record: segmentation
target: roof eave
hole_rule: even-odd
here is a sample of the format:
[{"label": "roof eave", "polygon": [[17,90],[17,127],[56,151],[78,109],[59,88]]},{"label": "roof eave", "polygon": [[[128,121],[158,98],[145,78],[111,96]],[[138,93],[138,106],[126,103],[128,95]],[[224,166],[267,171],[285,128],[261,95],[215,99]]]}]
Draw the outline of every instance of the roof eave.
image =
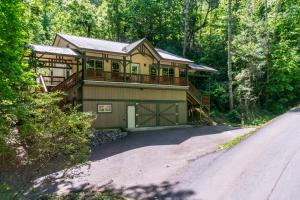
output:
[{"label": "roof eave", "polygon": [[58,53],[54,53],[39,51],[33,51],[36,53],[43,54],[54,55],[58,55],[70,57],[80,57],[80,55],[79,54],[75,55],[66,54]]},{"label": "roof eave", "polygon": [[192,60],[188,61],[179,60],[171,59],[162,59],[161,61],[175,62],[177,62],[187,64],[193,64],[194,62],[195,61],[190,61]]}]

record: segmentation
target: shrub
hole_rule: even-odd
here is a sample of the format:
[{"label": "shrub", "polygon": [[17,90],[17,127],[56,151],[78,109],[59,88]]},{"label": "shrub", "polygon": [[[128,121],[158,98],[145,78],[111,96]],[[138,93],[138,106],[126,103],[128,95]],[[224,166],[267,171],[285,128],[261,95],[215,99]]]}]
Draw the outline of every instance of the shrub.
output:
[{"label": "shrub", "polygon": [[5,114],[1,126],[6,125],[6,131],[1,134],[0,139],[1,144],[0,153],[1,158],[0,165],[6,164],[6,168],[10,164],[18,164],[22,163],[28,165],[38,163],[45,164],[53,159],[61,156],[68,157],[67,161],[70,163],[76,163],[84,161],[87,157],[90,151],[89,142],[89,134],[91,130],[91,124],[94,118],[93,114],[80,112],[75,108],[68,106],[61,108],[58,105],[61,100],[61,94],[57,93],[33,93],[18,100],[18,102],[9,108]]},{"label": "shrub", "polygon": [[240,123],[242,118],[241,117],[240,113],[236,110],[234,110],[230,111],[227,115],[226,113],[226,117],[230,122],[235,123]]}]

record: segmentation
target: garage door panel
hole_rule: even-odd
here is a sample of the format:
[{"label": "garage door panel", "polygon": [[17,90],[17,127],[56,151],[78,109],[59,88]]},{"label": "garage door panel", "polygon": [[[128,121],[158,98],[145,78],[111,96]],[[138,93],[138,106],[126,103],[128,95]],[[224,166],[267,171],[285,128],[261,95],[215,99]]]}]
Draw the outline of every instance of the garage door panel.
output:
[{"label": "garage door panel", "polygon": [[171,126],[176,125],[176,117],[173,113],[173,115],[160,115],[160,125],[163,126]]},{"label": "garage door panel", "polygon": [[176,103],[163,103],[159,102],[157,103],[138,103],[136,104],[137,116],[136,114],[137,127],[162,126],[170,126],[177,125],[178,123],[178,104]]}]

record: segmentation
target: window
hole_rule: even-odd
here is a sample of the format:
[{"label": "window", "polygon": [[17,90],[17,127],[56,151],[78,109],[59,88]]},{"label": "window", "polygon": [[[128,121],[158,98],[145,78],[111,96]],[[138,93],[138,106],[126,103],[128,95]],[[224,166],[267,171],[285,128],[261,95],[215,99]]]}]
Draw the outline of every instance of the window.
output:
[{"label": "window", "polygon": [[103,61],[101,60],[88,59],[87,62],[87,69],[91,69],[99,71],[103,71]]},{"label": "window", "polygon": [[103,61],[101,60],[95,60],[95,69],[99,71],[103,71]]},{"label": "window", "polygon": [[119,72],[120,70],[120,63],[115,61],[113,61],[112,64],[112,72]]},{"label": "window", "polygon": [[162,73],[163,76],[168,76],[173,77],[174,75],[174,68],[164,67]]},{"label": "window", "polygon": [[94,60],[92,59],[88,59],[87,62],[87,69],[94,69]]},{"label": "window", "polygon": [[180,69],[179,74],[180,77],[186,77],[186,69]]},{"label": "window", "polygon": [[97,108],[98,113],[111,113],[112,111],[112,104],[99,104],[98,103]]},{"label": "window", "polygon": [[174,77],[174,68],[169,68],[169,76]]},{"label": "window", "polygon": [[139,64],[135,63],[131,63],[131,74],[139,74]]},{"label": "window", "polygon": [[163,76],[168,76],[168,68],[163,68],[162,73]]}]

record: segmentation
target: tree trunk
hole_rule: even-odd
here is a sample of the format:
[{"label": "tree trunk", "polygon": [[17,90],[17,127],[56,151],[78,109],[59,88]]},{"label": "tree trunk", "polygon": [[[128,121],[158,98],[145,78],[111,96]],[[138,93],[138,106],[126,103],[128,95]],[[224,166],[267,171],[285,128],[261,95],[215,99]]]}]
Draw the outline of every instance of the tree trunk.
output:
[{"label": "tree trunk", "polygon": [[87,27],[87,37],[92,37],[92,25],[88,24]]},{"label": "tree trunk", "polygon": [[265,65],[266,71],[266,78],[265,95],[265,103],[267,103],[269,98],[267,89],[269,86],[269,81],[270,77],[269,72],[270,61],[269,44],[269,36],[268,19],[268,5],[267,0],[265,0],[264,4],[265,8],[265,13],[264,27],[266,35],[265,40],[265,50],[266,66]]},{"label": "tree trunk", "polygon": [[183,51],[183,56],[184,58],[186,54],[187,40],[188,24],[189,8],[189,0],[186,0],[186,4],[185,17],[184,32],[184,36]]},{"label": "tree trunk", "polygon": [[[209,16],[209,42],[211,48],[211,46],[212,34],[212,13],[210,13]],[[209,9],[211,9],[211,1],[213,0],[210,0],[209,3]],[[211,49],[210,47],[210,51]]]},{"label": "tree trunk", "polygon": [[233,109],[233,97],[232,80],[232,54],[231,56],[232,50],[232,17],[231,4],[231,0],[228,0],[228,84],[229,102],[229,107],[231,112]]}]

